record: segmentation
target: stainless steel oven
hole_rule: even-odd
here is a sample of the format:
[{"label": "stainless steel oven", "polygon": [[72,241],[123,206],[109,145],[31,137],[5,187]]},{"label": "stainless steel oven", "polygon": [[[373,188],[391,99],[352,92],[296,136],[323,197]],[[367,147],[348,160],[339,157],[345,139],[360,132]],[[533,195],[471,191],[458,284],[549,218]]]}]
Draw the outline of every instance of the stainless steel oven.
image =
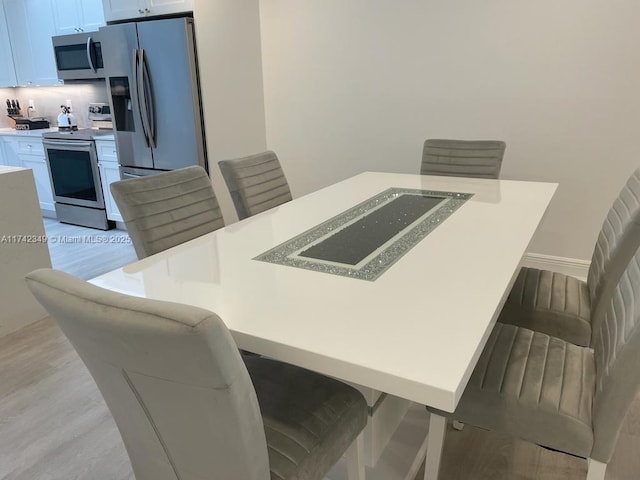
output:
[{"label": "stainless steel oven", "polygon": [[102,44],[99,37],[99,32],[88,32],[75,34],[56,36],[52,37],[52,40],[57,70],[58,78],[64,80],[77,80],[101,78],[105,77],[103,57],[102,54]]},{"label": "stainless steel oven", "polygon": [[99,171],[95,143],[91,135],[93,131],[79,130],[75,132],[54,132],[45,134],[43,140],[54,197],[56,213],[59,221],[99,229],[106,230],[114,227],[114,223],[107,220],[106,212]]}]

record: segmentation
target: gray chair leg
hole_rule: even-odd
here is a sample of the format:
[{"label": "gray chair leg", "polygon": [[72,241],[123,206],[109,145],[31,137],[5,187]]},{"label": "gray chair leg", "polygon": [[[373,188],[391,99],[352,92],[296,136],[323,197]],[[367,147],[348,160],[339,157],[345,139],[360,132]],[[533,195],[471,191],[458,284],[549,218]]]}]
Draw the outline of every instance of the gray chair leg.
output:
[{"label": "gray chair leg", "polygon": [[605,475],[607,464],[593,460],[594,459],[588,459],[588,465],[587,480],[605,480]]},{"label": "gray chair leg", "polygon": [[364,451],[364,434],[362,431],[348,449],[346,453],[347,458],[348,480],[365,480]]},{"label": "gray chair leg", "polygon": [[443,447],[447,421],[445,417],[440,416],[430,413],[430,419],[427,449],[427,453],[425,463],[425,473],[424,480],[438,480],[439,471]]}]

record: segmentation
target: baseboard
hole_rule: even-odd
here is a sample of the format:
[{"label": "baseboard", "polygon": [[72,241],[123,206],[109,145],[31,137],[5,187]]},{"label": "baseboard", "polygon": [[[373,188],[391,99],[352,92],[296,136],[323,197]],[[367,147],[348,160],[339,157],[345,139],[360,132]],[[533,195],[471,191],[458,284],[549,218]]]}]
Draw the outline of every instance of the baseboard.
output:
[{"label": "baseboard", "polygon": [[533,253],[526,253],[523,258],[522,265],[524,266],[553,271],[580,278],[586,280],[590,263],[589,261],[578,259],[564,257],[560,257]]}]

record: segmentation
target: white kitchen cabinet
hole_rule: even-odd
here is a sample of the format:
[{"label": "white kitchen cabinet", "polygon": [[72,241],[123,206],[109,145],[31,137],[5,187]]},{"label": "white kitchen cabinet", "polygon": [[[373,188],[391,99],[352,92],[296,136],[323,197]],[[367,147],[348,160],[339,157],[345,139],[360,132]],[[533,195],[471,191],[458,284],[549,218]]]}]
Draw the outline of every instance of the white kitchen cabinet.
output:
[{"label": "white kitchen cabinet", "polygon": [[4,146],[5,160],[7,165],[28,168],[32,169],[41,210],[44,216],[48,216],[55,217],[55,207],[50,177],[41,136],[30,136],[17,134],[3,137],[2,139]]},{"label": "white kitchen cabinet", "polygon": [[62,35],[83,32],[97,31],[99,27],[105,25],[104,14],[102,4],[102,0],[51,0],[54,18],[55,29],[56,35]]},{"label": "white kitchen cabinet", "polygon": [[3,0],[10,42],[13,54],[17,84],[22,86],[37,85],[52,85],[62,83],[58,80],[51,40],[51,36],[56,35],[51,2],[39,0]]},{"label": "white kitchen cabinet", "polygon": [[146,6],[145,0],[103,0],[103,7],[105,19],[106,21],[110,21],[127,19],[131,19],[144,16],[144,10]]},{"label": "white kitchen cabinet", "polygon": [[122,217],[114,200],[111,193],[110,188],[111,183],[120,180],[120,174],[116,146],[114,141],[96,140],[96,147],[98,159],[98,163],[107,217],[111,221],[123,222]]},{"label": "white kitchen cabinet", "polygon": [[2,144],[4,156],[4,164],[8,166],[23,167],[22,163],[19,157],[20,149],[19,142],[16,140],[12,140],[13,136],[7,137],[0,137],[0,141]]},{"label": "white kitchen cabinet", "polygon": [[1,137],[0,138],[0,165],[6,166],[10,165],[7,162],[7,158],[4,152],[4,143]]},{"label": "white kitchen cabinet", "polygon": [[136,19],[145,17],[181,13],[193,11],[193,0],[103,0],[104,13],[106,21],[113,21],[129,19]]},{"label": "white kitchen cabinet", "polygon": [[17,83],[13,58],[5,14],[1,0],[0,3],[0,87],[15,86]]},{"label": "white kitchen cabinet", "polygon": [[193,0],[146,0],[148,10],[150,10],[149,15],[160,15],[192,11],[193,9]]},{"label": "white kitchen cabinet", "polygon": [[28,155],[21,154],[19,157],[24,168],[32,168],[41,210],[46,211],[55,212],[55,207],[51,183],[47,164],[44,156]]}]

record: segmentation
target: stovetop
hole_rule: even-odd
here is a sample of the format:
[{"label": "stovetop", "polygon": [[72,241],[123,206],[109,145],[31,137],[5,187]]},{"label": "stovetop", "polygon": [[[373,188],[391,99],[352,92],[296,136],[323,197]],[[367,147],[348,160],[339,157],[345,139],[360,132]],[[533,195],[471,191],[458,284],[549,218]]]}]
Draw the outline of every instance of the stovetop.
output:
[{"label": "stovetop", "polygon": [[72,140],[85,141],[89,141],[104,135],[112,135],[114,130],[104,129],[96,129],[86,128],[84,129],[79,129],[75,131],[65,131],[49,132],[44,134],[42,138],[51,139]]}]

